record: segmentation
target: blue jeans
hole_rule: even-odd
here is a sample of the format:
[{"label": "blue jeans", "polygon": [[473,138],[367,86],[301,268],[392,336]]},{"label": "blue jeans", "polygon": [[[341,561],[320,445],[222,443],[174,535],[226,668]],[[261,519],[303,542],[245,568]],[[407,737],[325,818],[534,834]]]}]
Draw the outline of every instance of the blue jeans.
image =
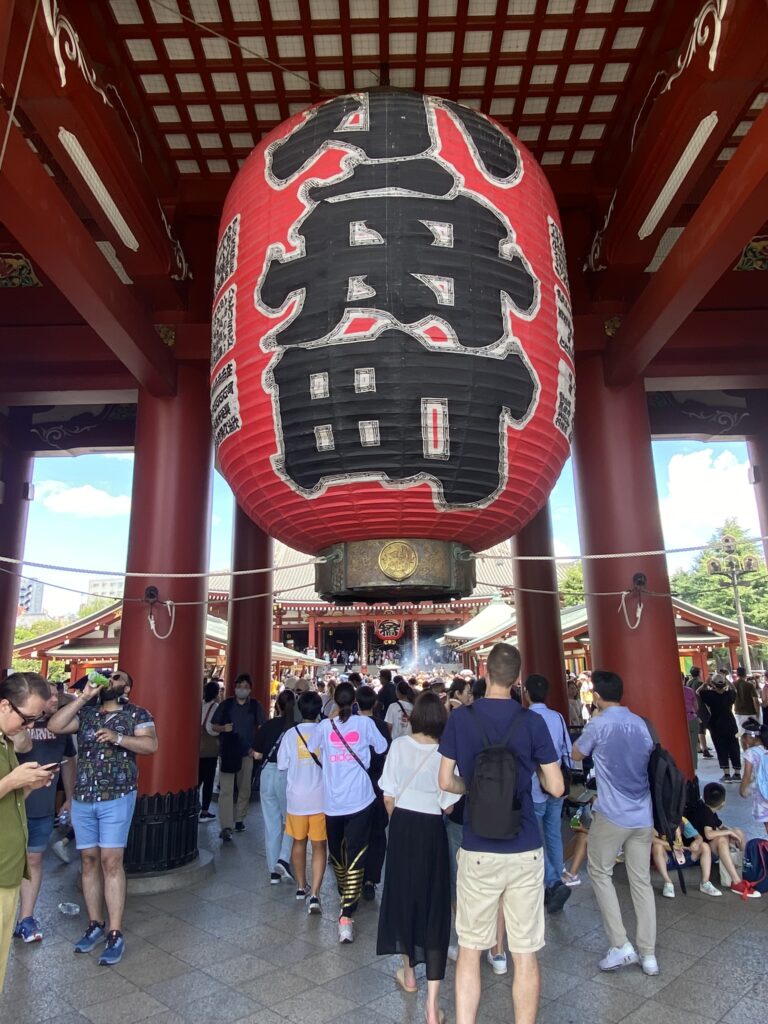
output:
[{"label": "blue jeans", "polygon": [[286,793],[287,772],[279,771],[275,763],[267,763],[263,766],[260,782],[260,801],[264,824],[267,867],[270,872],[275,871],[278,859],[290,862],[293,839],[284,833],[287,804]]},{"label": "blue jeans", "polygon": [[562,881],[561,877],[563,869],[562,812],[564,799],[560,798],[547,797],[545,801],[534,803],[535,812],[538,819],[542,836],[545,854],[545,888],[550,888]]}]

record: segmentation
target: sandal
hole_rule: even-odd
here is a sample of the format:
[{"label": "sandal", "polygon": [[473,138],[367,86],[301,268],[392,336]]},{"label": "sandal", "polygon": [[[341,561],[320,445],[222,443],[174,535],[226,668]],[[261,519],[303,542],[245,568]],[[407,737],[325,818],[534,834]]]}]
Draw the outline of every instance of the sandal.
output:
[{"label": "sandal", "polygon": [[418,986],[410,987],[406,984],[405,980],[404,967],[399,967],[395,974],[395,979],[402,990],[408,994],[413,994],[418,992]]}]

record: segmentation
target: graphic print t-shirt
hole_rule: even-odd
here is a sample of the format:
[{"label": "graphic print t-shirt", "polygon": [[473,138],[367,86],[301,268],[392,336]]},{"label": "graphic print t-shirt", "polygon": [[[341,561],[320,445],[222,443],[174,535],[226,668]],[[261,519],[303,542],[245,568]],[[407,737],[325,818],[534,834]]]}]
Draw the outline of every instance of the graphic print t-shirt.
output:
[{"label": "graphic print t-shirt", "polygon": [[[354,814],[368,806],[374,799],[374,789],[368,774],[371,749],[376,753],[384,753],[387,748],[386,740],[370,719],[353,714],[344,724],[338,719],[322,721],[317,727],[314,737],[315,746],[323,765],[324,811],[326,815],[334,816]],[[334,725],[362,764],[358,762],[334,729]]]},{"label": "graphic print t-shirt", "polygon": [[[57,735],[51,732],[42,721],[27,729],[32,742],[32,749],[27,753],[18,755],[19,763],[34,762],[43,765],[60,762],[65,759],[75,756],[76,752],[72,735]],[[31,791],[26,798],[26,812],[28,818],[40,818],[55,815],[56,787],[54,776],[54,785]]]},{"label": "graphic print t-shirt", "polygon": [[402,736],[411,734],[410,717],[413,710],[413,705],[409,701],[397,700],[388,707],[385,717],[385,721],[391,728],[392,741]]},{"label": "graphic print t-shirt", "polygon": [[95,738],[98,731],[103,728],[108,728],[124,736],[140,735],[154,724],[151,714],[144,708],[128,703],[116,711],[104,712],[97,706],[84,706],[79,713],[77,777],[74,798],[83,802],[97,802],[111,800],[127,795],[137,789],[138,771],[135,754],[114,744],[98,742]]},{"label": "graphic print t-shirt", "polygon": [[277,764],[278,770],[287,772],[287,813],[294,815],[306,816],[324,813],[323,773],[309,753],[315,749],[316,742],[315,735],[318,726],[314,723],[302,723],[289,730],[281,742],[277,756]]}]

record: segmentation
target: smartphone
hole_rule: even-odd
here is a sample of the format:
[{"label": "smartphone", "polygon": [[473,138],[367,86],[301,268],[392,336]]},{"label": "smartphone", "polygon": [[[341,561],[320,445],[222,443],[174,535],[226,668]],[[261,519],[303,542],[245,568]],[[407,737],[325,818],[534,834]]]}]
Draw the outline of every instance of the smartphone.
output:
[{"label": "smartphone", "polygon": [[62,765],[68,762],[71,758],[66,758],[62,760],[63,761],[40,766],[44,769],[50,771],[56,771],[60,769]]}]

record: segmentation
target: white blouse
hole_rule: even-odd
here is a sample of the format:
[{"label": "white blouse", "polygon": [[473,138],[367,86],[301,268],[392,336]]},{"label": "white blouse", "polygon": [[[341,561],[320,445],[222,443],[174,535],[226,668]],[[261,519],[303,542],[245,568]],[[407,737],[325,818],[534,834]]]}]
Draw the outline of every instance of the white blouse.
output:
[{"label": "white blouse", "polygon": [[395,799],[397,808],[428,814],[440,815],[444,809],[451,806],[461,798],[457,795],[442,792],[438,785],[438,776],[441,760],[437,743],[420,743],[408,734],[393,740],[387,756],[380,782],[380,787],[384,795]]}]

